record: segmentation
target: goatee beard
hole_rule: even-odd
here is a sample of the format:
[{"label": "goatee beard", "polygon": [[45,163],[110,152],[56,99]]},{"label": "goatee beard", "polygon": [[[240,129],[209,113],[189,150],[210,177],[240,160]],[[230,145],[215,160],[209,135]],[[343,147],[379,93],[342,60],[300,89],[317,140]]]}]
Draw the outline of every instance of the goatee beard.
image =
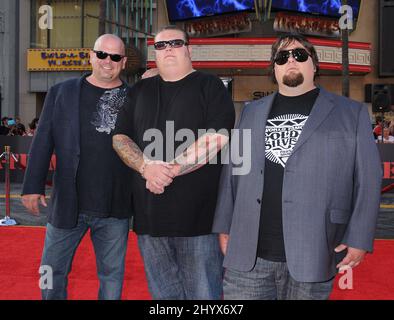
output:
[{"label": "goatee beard", "polygon": [[290,73],[290,75],[285,75],[283,78],[283,84],[289,87],[296,87],[302,84],[303,84],[304,80],[302,73],[298,73],[294,74],[295,73]]}]

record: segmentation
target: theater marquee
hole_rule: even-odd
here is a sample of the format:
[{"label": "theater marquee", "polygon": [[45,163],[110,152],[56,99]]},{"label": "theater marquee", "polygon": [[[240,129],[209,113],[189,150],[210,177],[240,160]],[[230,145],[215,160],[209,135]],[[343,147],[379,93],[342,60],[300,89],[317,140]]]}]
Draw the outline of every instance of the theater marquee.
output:
[{"label": "theater marquee", "polygon": [[[227,71],[231,73],[233,69],[252,69],[268,71],[270,63],[271,52],[271,48],[276,39],[272,37],[266,38],[261,37],[259,38],[191,38],[190,43],[193,47],[192,61],[194,68],[207,69],[222,69],[221,75]],[[341,74],[342,70],[342,44],[340,40],[326,39],[310,38],[311,43],[315,46],[319,60],[319,66],[321,71],[331,74]],[[371,72],[371,43],[349,42],[349,68],[352,75],[363,75]],[[147,67],[156,67],[153,43],[155,39],[148,39]]]}]

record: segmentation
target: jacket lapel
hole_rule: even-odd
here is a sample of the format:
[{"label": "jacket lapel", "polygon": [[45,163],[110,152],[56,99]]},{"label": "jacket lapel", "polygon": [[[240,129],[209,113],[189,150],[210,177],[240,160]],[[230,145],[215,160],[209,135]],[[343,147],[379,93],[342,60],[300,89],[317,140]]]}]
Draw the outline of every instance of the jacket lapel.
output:
[{"label": "jacket lapel", "polygon": [[320,125],[330,113],[334,107],[334,105],[327,93],[323,88],[320,88],[320,92],[317,98],[313,108],[307,121],[306,122],[301,134],[292,152],[293,155],[308,139]]},{"label": "jacket lapel", "polygon": [[79,117],[80,99],[80,94],[82,83],[84,77],[80,77],[76,82],[74,82],[72,90],[75,94],[70,94],[69,97],[67,111],[70,119],[72,131],[74,134],[74,144],[77,150],[77,154],[80,154],[80,121]]},{"label": "jacket lapel", "polygon": [[265,131],[267,119],[271,110],[273,102],[275,98],[277,93],[274,93],[266,98],[263,104],[256,109],[256,113],[254,115],[253,123],[251,127],[252,129],[252,144],[251,148],[252,156],[252,168],[259,168],[264,171],[265,155]]}]

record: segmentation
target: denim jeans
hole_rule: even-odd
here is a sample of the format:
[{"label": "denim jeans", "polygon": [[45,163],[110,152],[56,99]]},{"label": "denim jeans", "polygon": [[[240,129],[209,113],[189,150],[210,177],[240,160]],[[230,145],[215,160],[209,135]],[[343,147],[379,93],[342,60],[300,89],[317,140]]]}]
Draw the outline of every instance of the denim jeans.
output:
[{"label": "denim jeans", "polygon": [[222,298],[222,286],[223,272],[222,263],[223,257],[220,250],[218,242],[218,238],[216,234],[190,237],[152,237],[148,235],[138,235],[138,243],[145,265],[145,271],[147,276],[149,289],[153,299],[190,300],[217,300]]},{"label": "denim jeans", "polygon": [[328,299],[333,287],[334,278],[326,282],[309,283],[305,282],[299,282],[293,279],[290,275],[286,263],[268,261],[257,257],[256,266],[249,272],[241,272],[229,269],[225,269],[224,280],[224,299],[227,300],[326,300]]},{"label": "denim jeans", "polygon": [[81,240],[90,227],[91,239],[93,244],[96,257],[97,272],[100,283],[98,295],[98,299],[103,300],[116,300],[121,298],[124,275],[125,256],[126,252],[129,230],[129,219],[105,218],[101,218],[80,214],[78,220],[77,226],[71,229],[65,229],[57,228],[48,223],[46,232],[45,243],[41,262],[41,266],[47,266],[52,268],[53,282],[53,289],[42,288],[42,299],[47,300],[58,299],[67,299],[67,291],[68,275],[71,271],[71,267],[74,255]]}]

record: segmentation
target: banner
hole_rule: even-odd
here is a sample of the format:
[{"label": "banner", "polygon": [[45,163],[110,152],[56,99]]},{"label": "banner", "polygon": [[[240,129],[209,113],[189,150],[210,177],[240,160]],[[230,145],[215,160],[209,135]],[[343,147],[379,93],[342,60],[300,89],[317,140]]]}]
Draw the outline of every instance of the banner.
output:
[{"label": "banner", "polygon": [[[378,143],[377,145],[379,150],[383,166],[383,178],[382,187],[385,187],[393,183],[394,183],[394,144],[390,144]],[[394,193],[394,190],[390,191]]]},{"label": "banner", "polygon": [[[89,59],[90,59],[90,48],[78,48],[74,49],[28,49],[27,56],[27,71],[86,71],[92,69]],[[142,67],[143,63],[142,53],[135,47],[127,47],[126,52],[127,60],[125,70],[130,74],[134,74]]]},{"label": "banner", "polygon": [[292,14],[280,12],[276,15],[273,26],[274,30],[279,32],[294,33],[300,33],[305,35],[309,35],[327,37],[332,37],[339,38],[340,34],[339,19],[323,17],[309,17],[301,15]]},{"label": "banner", "polygon": [[185,29],[188,34],[192,37],[209,37],[222,35],[226,35],[244,32],[250,32],[252,29],[252,23],[247,13],[238,14],[220,17],[206,18],[194,21],[189,22],[185,22]]},{"label": "banner", "polygon": [[27,56],[27,67],[28,71],[66,71],[87,70],[91,70],[91,66],[89,60],[89,48],[80,48],[78,49],[28,49]]}]

